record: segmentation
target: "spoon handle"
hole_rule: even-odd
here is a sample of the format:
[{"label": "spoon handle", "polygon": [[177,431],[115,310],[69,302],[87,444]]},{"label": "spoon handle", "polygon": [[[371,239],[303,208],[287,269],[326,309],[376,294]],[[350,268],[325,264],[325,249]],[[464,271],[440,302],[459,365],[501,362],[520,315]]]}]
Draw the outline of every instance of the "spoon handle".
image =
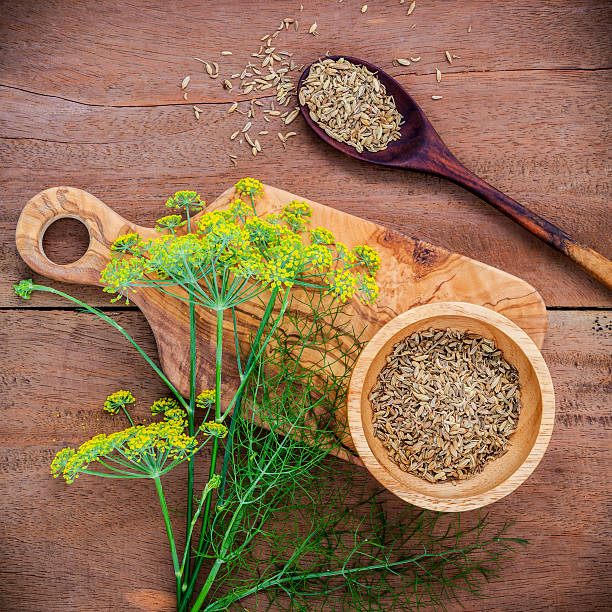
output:
[{"label": "spoon handle", "polygon": [[488,203],[501,212],[509,217],[544,242],[567,256],[608,288],[612,289],[612,262],[592,249],[577,242],[560,229],[545,219],[492,186],[466,168],[449,153],[444,159],[427,169],[432,173],[446,178],[463,187]]}]

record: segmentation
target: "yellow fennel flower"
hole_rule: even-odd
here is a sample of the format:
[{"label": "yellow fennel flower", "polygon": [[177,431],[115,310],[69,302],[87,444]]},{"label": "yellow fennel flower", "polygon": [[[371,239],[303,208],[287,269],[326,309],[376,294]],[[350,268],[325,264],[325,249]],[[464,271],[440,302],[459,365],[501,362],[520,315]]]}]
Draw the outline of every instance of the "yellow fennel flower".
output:
[{"label": "yellow fennel flower", "polygon": [[237,182],[235,186],[237,190],[240,194],[255,197],[261,196],[264,192],[262,183],[259,181],[250,177],[246,177]]},{"label": "yellow fennel flower", "polygon": [[173,398],[169,397],[164,397],[157,400],[151,405],[150,410],[153,415],[163,413],[168,410],[180,408],[180,406],[177,400]]},{"label": "yellow fennel flower", "polygon": [[356,257],[359,262],[366,266],[371,275],[375,275],[380,268],[381,259],[379,253],[367,245],[358,245],[353,250]]},{"label": "yellow fennel flower", "polygon": [[104,410],[112,414],[116,414],[124,407],[135,402],[135,399],[130,391],[121,390],[116,392],[115,392],[108,396],[104,404]]},{"label": "yellow fennel flower", "polygon": [[216,391],[213,389],[203,390],[197,397],[196,400],[196,406],[201,409],[207,409],[211,407],[215,403],[216,397]]}]

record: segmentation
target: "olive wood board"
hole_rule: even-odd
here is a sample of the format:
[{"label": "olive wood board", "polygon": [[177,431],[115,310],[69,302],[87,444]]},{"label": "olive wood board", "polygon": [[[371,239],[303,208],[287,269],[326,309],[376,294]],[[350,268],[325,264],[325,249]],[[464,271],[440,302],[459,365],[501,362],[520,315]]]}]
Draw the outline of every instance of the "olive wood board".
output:
[{"label": "olive wood board", "polygon": [[[333,232],[338,240],[351,247],[364,243],[376,249],[381,257],[381,268],[377,275],[380,292],[376,305],[364,305],[354,299],[346,305],[346,316],[364,341],[371,338],[377,330],[397,315],[419,305],[444,301],[470,302],[493,309],[515,322],[541,347],[546,329],[546,308],[541,296],[530,284],[503,271],[464,256],[271,186],[264,185],[264,195],[256,200],[258,214],[277,212],[293,199],[305,200],[312,208],[311,227],[322,226]],[[24,206],[16,230],[17,248],[25,262],[35,271],[49,278],[65,282],[101,286],[100,273],[111,257],[110,246],[119,235],[136,231],[144,239],[154,239],[160,236],[155,229],[140,226],[123,218],[96,197],[80,189],[69,187],[54,187],[37,194]],[[156,340],[162,369],[182,394],[189,395],[189,341],[188,304],[153,289],[142,289],[131,294],[130,300],[140,308],[150,325]],[[90,237],[89,249],[78,261],[66,265],[56,265],[43,254],[42,239],[47,228],[56,220],[63,217],[77,218],[87,227]],[[198,306],[196,319],[197,335],[197,390],[214,387],[215,339],[215,314]],[[224,365],[222,385],[225,397],[232,396],[238,384],[233,337],[231,316],[224,319]],[[256,300],[240,305],[236,312],[240,343],[247,341],[255,329],[263,312],[263,305]],[[337,434],[344,448],[335,454],[360,465],[346,426],[346,409],[337,412]],[[208,206],[207,211],[226,208],[237,195],[233,186]]]}]

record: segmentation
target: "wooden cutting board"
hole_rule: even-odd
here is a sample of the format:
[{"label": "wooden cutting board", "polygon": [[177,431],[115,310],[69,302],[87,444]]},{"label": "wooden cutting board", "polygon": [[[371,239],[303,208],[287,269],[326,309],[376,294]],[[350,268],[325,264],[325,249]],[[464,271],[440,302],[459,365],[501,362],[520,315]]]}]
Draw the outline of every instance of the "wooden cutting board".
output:
[{"label": "wooden cutting board", "polygon": [[[367,306],[354,301],[348,305],[347,314],[357,332],[364,330],[362,338],[367,339],[393,317],[415,306],[439,301],[462,301],[482,305],[505,315],[525,330],[538,346],[542,345],[546,327],[546,312],[544,302],[536,290],[523,280],[490,266],[359,218],[270,186],[264,186],[265,195],[255,202],[259,214],[277,211],[293,199],[304,200],[312,207],[311,227],[322,226],[332,231],[338,240],[352,247],[358,244],[369,244],[381,254],[381,268],[377,278],[381,293],[375,306]],[[55,280],[81,284],[100,285],[100,273],[110,259],[110,246],[119,235],[135,231],[145,239],[159,237],[159,233],[126,220],[89,193],[72,187],[55,187],[43,191],[30,200],[21,213],[16,232],[17,248],[27,264],[38,273]],[[155,335],[162,369],[182,394],[189,395],[189,347],[188,304],[151,289],[144,289],[130,297],[146,317]],[[90,233],[90,244],[86,254],[73,264],[57,265],[48,260],[42,248],[42,237],[50,224],[61,217],[70,217],[82,221]],[[198,373],[198,389],[214,387],[214,340],[215,318],[210,311],[198,309],[197,325]],[[223,375],[224,397],[232,396],[237,384],[231,322],[227,320]],[[261,318],[262,308],[251,301],[237,315],[241,342],[245,342]],[[346,415],[337,414],[339,434],[346,450],[337,454],[358,464],[346,426]],[[209,206],[207,210],[227,207],[237,194],[231,187]],[[160,206],[160,218],[165,213]]]}]

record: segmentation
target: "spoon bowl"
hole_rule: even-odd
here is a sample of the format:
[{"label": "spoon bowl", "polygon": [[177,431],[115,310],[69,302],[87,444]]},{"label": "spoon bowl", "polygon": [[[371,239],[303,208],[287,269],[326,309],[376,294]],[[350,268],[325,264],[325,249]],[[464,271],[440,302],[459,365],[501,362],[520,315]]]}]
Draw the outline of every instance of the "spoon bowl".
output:
[{"label": "spoon bowl", "polygon": [[[417,164],[421,153],[428,143],[428,137],[432,132],[441,140],[429,122],[422,110],[414,100],[395,79],[369,62],[348,56],[329,56],[320,59],[331,59],[335,61],[343,58],[354,64],[361,64],[376,74],[381,83],[385,86],[387,93],[393,97],[398,111],[403,118],[404,122],[401,126],[401,138],[390,142],[386,149],[378,152],[373,152],[366,150],[359,152],[349,144],[335,140],[324,131],[311,117],[307,105],[299,105],[305,120],[317,135],[333,147],[348,155],[357,159],[384,166],[419,170],[423,169]],[[303,71],[298,83],[298,91],[309,72],[311,64]]]},{"label": "spoon bowl", "polygon": [[[557,227],[478,177],[459,162],[444,143],[416,102],[395,79],[369,62],[353,57],[336,55],[323,57],[314,63],[328,59],[335,61],[343,58],[354,64],[362,65],[375,74],[393,100],[404,122],[400,129],[400,138],[389,143],[384,150],[376,152],[366,150],[359,152],[349,144],[338,141],[327,134],[310,115],[307,104],[298,103],[305,121],[321,139],[340,151],[356,159],[388,167],[420,171],[446,178],[468,190],[516,222],[546,243],[570,258],[607,287],[612,289],[612,262],[589,247],[581,245]],[[305,68],[298,82],[298,94],[310,71],[312,64]]]}]

